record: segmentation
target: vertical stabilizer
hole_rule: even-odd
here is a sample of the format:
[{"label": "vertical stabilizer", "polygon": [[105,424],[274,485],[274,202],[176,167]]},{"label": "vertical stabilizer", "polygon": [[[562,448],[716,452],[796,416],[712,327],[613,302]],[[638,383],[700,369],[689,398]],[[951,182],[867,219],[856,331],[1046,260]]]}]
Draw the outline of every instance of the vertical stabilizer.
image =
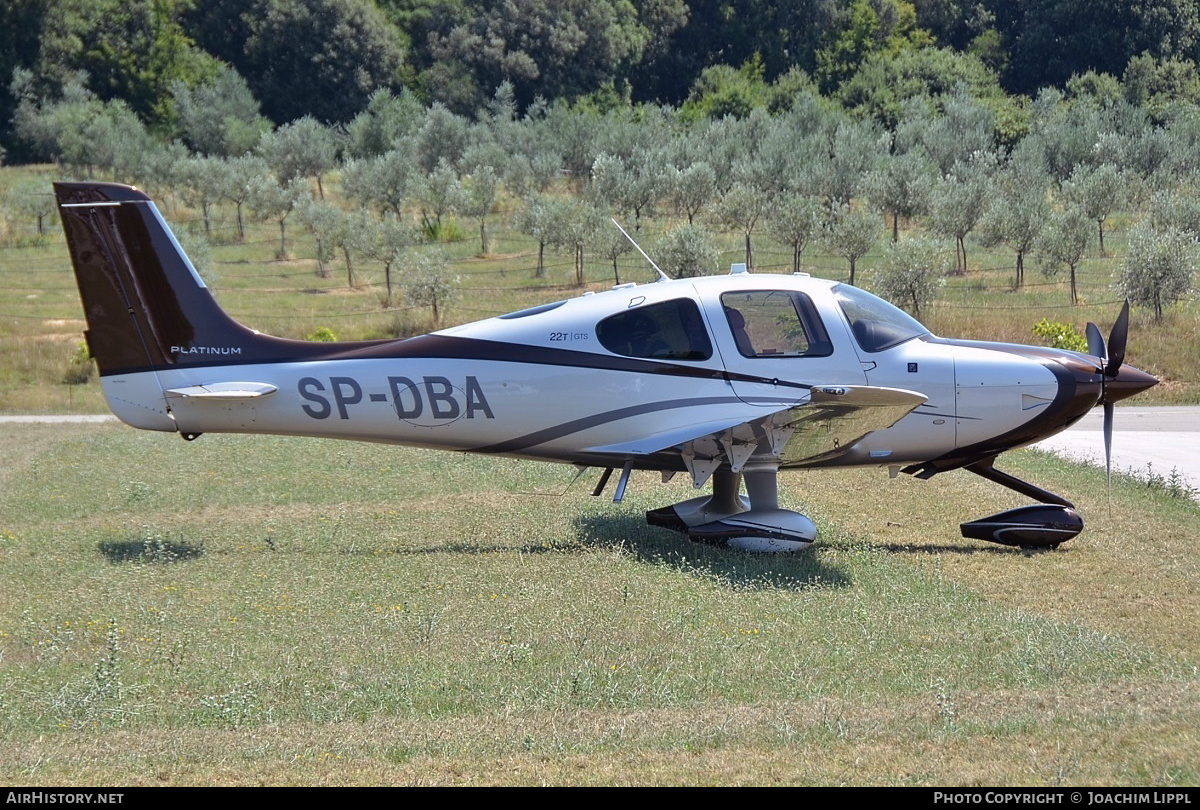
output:
[{"label": "vertical stabilizer", "polygon": [[272,341],[235,322],[222,311],[180,247],[151,200],[142,191],[115,183],[55,183],[57,200],[88,324],[87,342],[102,376],[156,370],[179,364],[233,359],[245,361],[263,353],[274,354],[268,344]]},{"label": "vertical stabilizer", "polygon": [[108,405],[119,418],[137,428],[172,431],[178,430],[167,389],[224,382],[232,366],[335,358],[371,346],[372,342],[315,343],[263,335],[236,322],[223,311],[194,268],[150,198],[135,187],[102,182],[56,182],[56,196],[88,326],[85,335],[91,355],[96,360]]}]

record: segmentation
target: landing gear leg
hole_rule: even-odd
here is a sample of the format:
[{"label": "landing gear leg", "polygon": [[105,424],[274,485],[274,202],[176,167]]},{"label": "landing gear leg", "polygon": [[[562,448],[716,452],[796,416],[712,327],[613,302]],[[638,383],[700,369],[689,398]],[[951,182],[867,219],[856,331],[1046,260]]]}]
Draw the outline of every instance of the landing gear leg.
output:
[{"label": "landing gear leg", "polygon": [[648,524],[686,533],[690,527],[721,520],[750,510],[750,501],[740,494],[743,475],[726,470],[718,470],[712,474],[713,490],[711,495],[701,496],[646,512]]}]

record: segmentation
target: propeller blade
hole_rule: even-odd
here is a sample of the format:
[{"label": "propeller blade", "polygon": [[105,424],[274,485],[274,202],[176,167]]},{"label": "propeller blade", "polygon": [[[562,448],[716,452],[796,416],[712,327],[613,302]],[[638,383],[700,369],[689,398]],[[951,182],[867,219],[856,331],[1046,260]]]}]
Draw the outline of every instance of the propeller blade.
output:
[{"label": "propeller blade", "polygon": [[1099,328],[1093,322],[1088,322],[1085,331],[1089,355],[1090,354],[1097,357],[1103,361],[1105,357],[1105,342]]},{"label": "propeller blade", "polygon": [[1111,498],[1111,468],[1114,407],[1114,403],[1105,403],[1103,414],[1103,435],[1105,450],[1106,470],[1109,493]]},{"label": "propeller blade", "polygon": [[1126,300],[1110,335],[1108,344],[1109,354],[1104,371],[1106,376],[1115,377],[1124,361],[1129,325],[1129,302]]}]

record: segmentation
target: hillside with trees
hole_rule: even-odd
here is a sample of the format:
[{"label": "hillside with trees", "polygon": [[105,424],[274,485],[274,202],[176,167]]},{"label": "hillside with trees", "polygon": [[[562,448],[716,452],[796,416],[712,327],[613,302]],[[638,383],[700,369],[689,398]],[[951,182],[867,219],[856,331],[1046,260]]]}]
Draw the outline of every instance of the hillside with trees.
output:
[{"label": "hillside with trees", "polygon": [[602,109],[631,104],[682,106],[711,115],[744,113],[748,107],[778,104],[799,85],[813,84],[826,99],[887,124],[895,124],[899,99],[921,85],[936,92],[965,83],[973,95],[994,100],[1032,98],[1042,89],[1081,80],[1110,95],[1120,83],[1136,105],[1197,99],[1196,61],[1200,61],[1200,13],[1194,0],[1160,0],[1135,5],[1114,0],[1085,4],[1060,0],[802,0],[798,2],[703,0],[252,0],[8,0],[0,6],[0,143],[13,163],[46,158],[45,152],[15,130],[11,119],[23,100],[55,100],[77,82],[103,102],[121,101],[159,138],[180,138],[185,121],[177,87],[196,94],[218,86],[227,100],[244,85],[276,127],[307,115],[327,125],[349,123],[375,91],[410,92],[423,105],[437,104],[471,117],[506,83],[520,112],[540,103],[589,103]]}]

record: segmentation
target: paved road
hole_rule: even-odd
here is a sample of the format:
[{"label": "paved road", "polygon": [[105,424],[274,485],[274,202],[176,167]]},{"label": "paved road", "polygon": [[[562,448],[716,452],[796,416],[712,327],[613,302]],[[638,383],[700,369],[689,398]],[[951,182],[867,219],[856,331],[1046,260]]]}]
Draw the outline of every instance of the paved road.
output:
[{"label": "paved road", "polygon": [[[1176,468],[1191,488],[1200,490],[1200,407],[1119,407],[1115,408],[1113,447],[1113,470],[1145,474],[1149,465],[1155,474],[1166,476]],[[1036,447],[1053,451],[1067,457],[1100,465],[1104,464],[1104,451],[1102,431],[1102,409],[1096,408],[1069,430],[1041,442]]]}]

